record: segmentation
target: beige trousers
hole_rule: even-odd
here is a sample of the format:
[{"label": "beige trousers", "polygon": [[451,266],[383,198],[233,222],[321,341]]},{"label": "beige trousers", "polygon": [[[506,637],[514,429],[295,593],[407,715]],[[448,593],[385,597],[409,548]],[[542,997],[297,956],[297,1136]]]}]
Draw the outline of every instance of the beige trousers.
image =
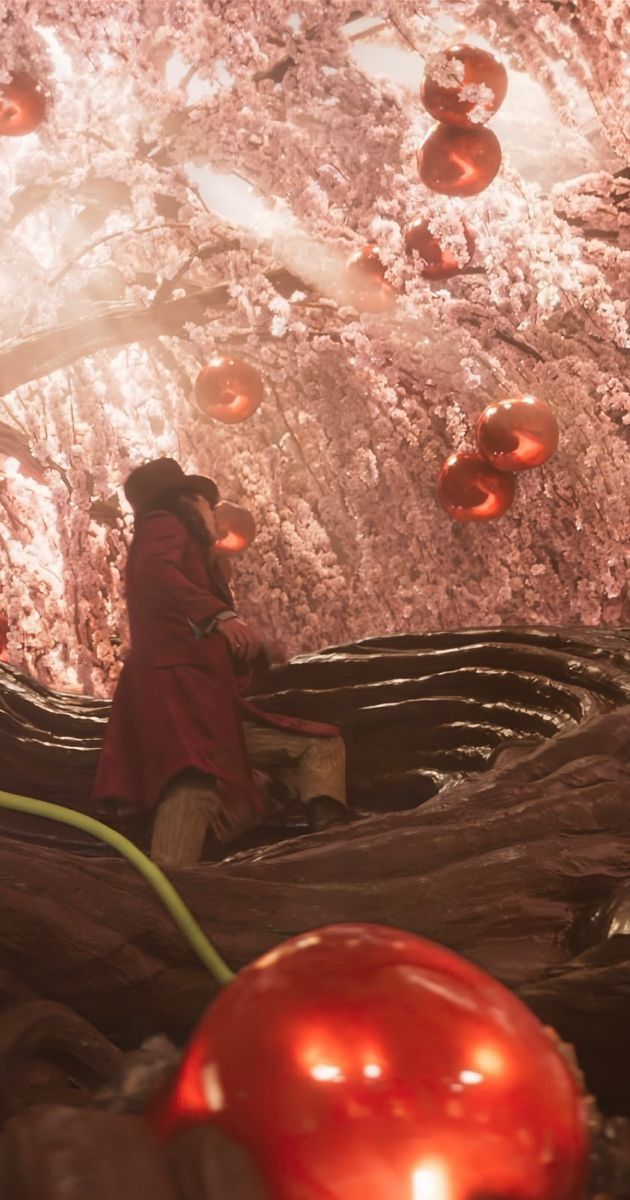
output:
[{"label": "beige trousers", "polygon": [[[216,841],[227,842],[239,832],[230,824],[230,817],[210,777],[199,771],[192,770],[172,781],[159,804],[154,821],[151,845],[151,857],[160,867],[176,867],[193,865],[200,860],[207,831],[211,829]],[[285,773],[289,768],[300,801],[305,805],[318,796],[326,795],[346,804],[345,747],[342,737],[312,737],[277,728],[245,722],[243,728],[251,766],[280,769]]]}]

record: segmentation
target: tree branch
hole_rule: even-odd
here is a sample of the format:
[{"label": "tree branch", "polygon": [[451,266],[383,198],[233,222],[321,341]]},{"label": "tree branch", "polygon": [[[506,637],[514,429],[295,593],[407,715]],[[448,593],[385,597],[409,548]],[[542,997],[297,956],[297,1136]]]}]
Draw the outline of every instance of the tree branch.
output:
[{"label": "tree branch", "polygon": [[55,275],[50,281],[49,286],[54,287],[72,270],[83,257],[101,245],[113,240],[128,236],[139,236],[151,232],[175,228],[184,229],[190,229],[189,222],[160,222],[149,226],[116,231],[98,238],[82,247],[73,258],[68,261]]},{"label": "tree branch", "polygon": [[[227,308],[230,298],[228,282],[221,282],[209,288],[145,309],[127,303],[104,305],[99,313],[14,340],[0,350],[0,395],[4,395],[22,385],[65,367],[81,358],[102,350],[150,340],[161,335],[177,336],[188,322],[202,323],[208,310]],[[312,290],[300,279],[284,268],[276,268],[266,273],[266,277],[279,292],[286,296],[297,290],[308,292]]]},{"label": "tree branch", "polygon": [[45,482],[44,467],[31,453],[27,438],[24,434],[4,422],[0,422],[0,455],[14,458],[19,462],[22,472],[41,483]]}]

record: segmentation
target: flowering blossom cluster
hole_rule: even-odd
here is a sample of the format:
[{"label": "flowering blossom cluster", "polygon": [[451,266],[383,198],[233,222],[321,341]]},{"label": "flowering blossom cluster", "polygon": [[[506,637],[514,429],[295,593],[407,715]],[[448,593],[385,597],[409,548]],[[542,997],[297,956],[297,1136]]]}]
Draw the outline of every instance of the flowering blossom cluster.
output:
[{"label": "flowering blossom cluster", "polygon": [[[48,119],[29,137],[0,139],[0,296],[5,344],[0,350],[0,565],[10,660],[54,686],[107,695],[127,649],[122,570],[132,522],[121,489],[128,470],[149,457],[175,455],[186,469],[213,473],[224,496],[252,509],[260,534],[234,572],[240,611],[294,653],[375,633],[508,623],[628,623],[630,397],[627,377],[628,191],[623,156],[630,138],[625,102],[630,76],[623,40],[624,0],[593,0],[578,9],[541,0],[365,0],[359,21],[354,0],[129,0],[0,0],[3,52],[0,83],[26,69],[47,88]],[[511,75],[507,102],[492,123],[505,153],[502,170],[486,192],[465,201],[430,193],[417,179],[416,152],[432,123],[417,97],[426,58],[464,39],[499,53]],[[519,478],[515,505],[502,520],[484,525],[452,523],[435,502],[435,480],[450,451],[473,447],[475,418],[489,402],[525,392],[550,402],[560,423],[561,448],[547,467]],[[249,421],[228,427],[206,420],[191,399],[194,378],[208,356],[226,351],[254,364],[265,379],[265,401]],[[368,241],[374,243],[400,298],[389,314],[358,313],[347,290],[345,262]],[[478,247],[472,267],[446,283],[428,283],[404,246],[404,227],[419,215],[460,264],[467,260],[463,215]],[[208,169],[250,186],[251,211],[243,222],[214,206]],[[16,431],[42,468],[41,480],[29,477],[15,454],[2,456],[2,427]],[[159,333],[130,321],[167,311]]]}]

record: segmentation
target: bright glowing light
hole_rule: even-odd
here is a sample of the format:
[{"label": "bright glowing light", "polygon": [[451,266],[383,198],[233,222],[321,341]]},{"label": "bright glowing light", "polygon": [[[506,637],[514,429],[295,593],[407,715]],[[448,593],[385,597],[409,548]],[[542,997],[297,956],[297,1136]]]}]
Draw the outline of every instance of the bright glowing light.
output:
[{"label": "bright glowing light", "polygon": [[480,1046],[474,1053],[474,1061],[480,1072],[484,1075],[499,1075],[503,1073],[505,1069],[505,1060],[503,1055],[495,1048],[491,1046]]},{"label": "bright glowing light", "polygon": [[414,1170],[412,1177],[412,1200],[452,1200],[453,1194],[446,1168],[438,1162],[427,1164]]},{"label": "bright glowing light", "polygon": [[373,1079],[380,1078],[382,1074],[382,1069],[378,1063],[369,1063],[364,1066],[363,1071],[364,1076],[369,1079]]},{"label": "bright glowing light", "polygon": [[196,183],[205,202],[211,210],[232,223],[254,230],[264,237],[273,237],[295,222],[293,217],[287,214],[284,209],[277,211],[245,180],[233,174],[217,172],[207,167],[199,167],[192,163],[187,166],[188,176]]},{"label": "bright glowing light", "polygon": [[35,27],[47,44],[52,58],[54,70],[54,75],[57,80],[68,80],[72,78],[73,70],[73,66],[71,58],[63,47],[54,29],[48,26],[39,25]]},{"label": "bright glowing light", "polygon": [[214,1062],[210,1062],[202,1068],[202,1085],[207,1104],[210,1112],[216,1112],[221,1111],[224,1107],[225,1099],[220,1077],[218,1065]]},{"label": "bright glowing light", "polygon": [[316,934],[308,934],[298,939],[295,944],[295,948],[301,950],[320,944],[322,939],[320,935]]},{"label": "bright glowing light", "polygon": [[334,1064],[318,1063],[310,1068],[310,1073],[312,1077],[318,1081],[325,1082],[339,1082],[343,1080],[343,1075],[340,1068]]},{"label": "bright glowing light", "polygon": [[459,1074],[459,1079],[462,1084],[474,1085],[482,1082],[484,1077],[481,1073],[473,1070],[464,1070]]},{"label": "bright glowing light", "polygon": [[279,958],[282,952],[282,946],[273,949],[263,956],[258,959],[253,965],[254,969],[261,970],[273,966]]},{"label": "bright glowing light", "polygon": [[230,530],[228,533],[218,539],[215,545],[215,550],[223,551],[225,553],[238,553],[244,550],[248,544],[247,540],[240,534]]}]

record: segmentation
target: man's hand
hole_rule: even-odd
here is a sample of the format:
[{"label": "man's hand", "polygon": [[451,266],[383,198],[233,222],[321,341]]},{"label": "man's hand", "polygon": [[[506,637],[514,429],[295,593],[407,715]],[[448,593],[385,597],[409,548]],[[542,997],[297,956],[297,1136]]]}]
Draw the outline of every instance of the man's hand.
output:
[{"label": "man's hand", "polygon": [[217,624],[216,629],[226,640],[234,657],[242,661],[249,661],[255,658],[260,651],[260,642],[251,628],[241,619],[236,617],[231,619],[222,621]]}]

